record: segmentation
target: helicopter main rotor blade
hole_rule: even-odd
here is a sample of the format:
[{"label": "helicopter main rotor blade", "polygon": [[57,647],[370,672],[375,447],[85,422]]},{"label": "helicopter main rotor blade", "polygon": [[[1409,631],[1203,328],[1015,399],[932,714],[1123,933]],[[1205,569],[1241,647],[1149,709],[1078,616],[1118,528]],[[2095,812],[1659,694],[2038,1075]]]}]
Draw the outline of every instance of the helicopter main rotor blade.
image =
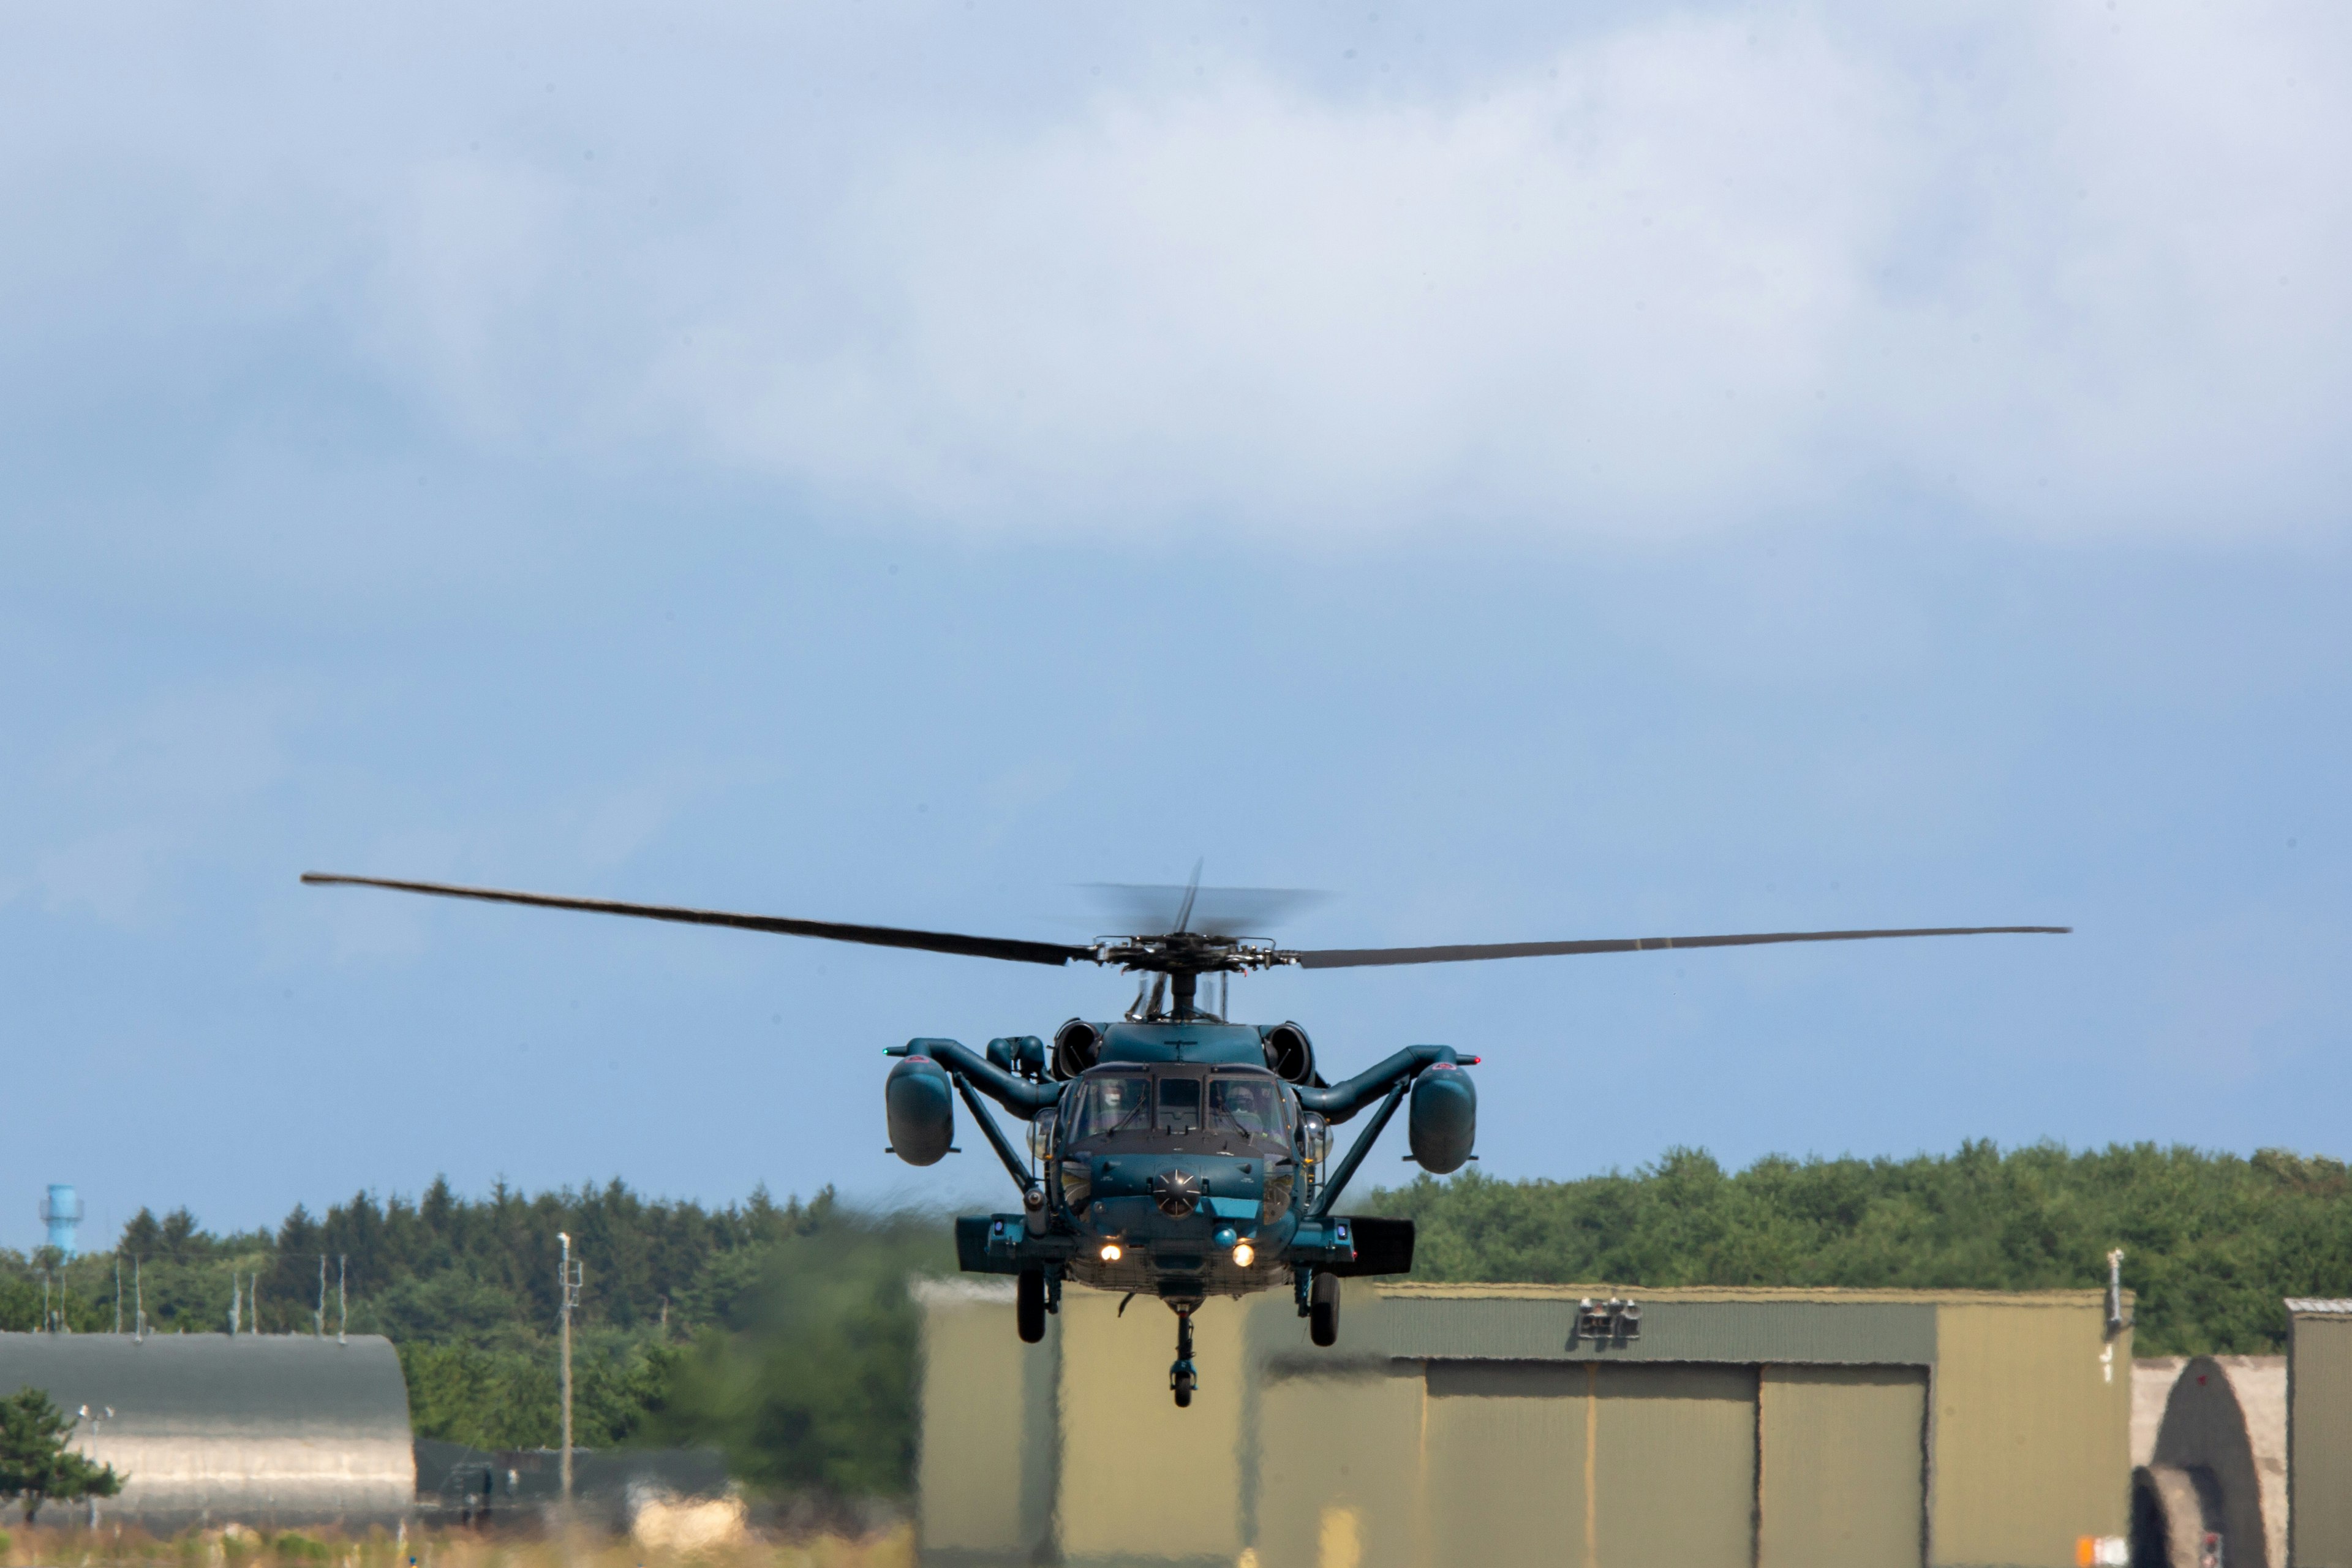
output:
[{"label": "helicopter main rotor blade", "polygon": [[454,885],[310,872],[301,876],[304,884],[370,887],[437,896],[608,914],[1056,966],[1096,957],[1093,948],[1012,939],[994,938],[550,895]]},{"label": "helicopter main rotor blade", "polygon": [[1188,928],[1199,890],[1205,861],[1203,858],[1197,859],[1185,890],[1173,931],[1178,933],[1183,933]]},{"label": "helicopter main rotor blade", "polygon": [[[1305,889],[1160,885],[1090,883],[1076,885],[1125,932],[1161,932],[1181,930],[1209,936],[1267,935],[1291,915],[1329,899],[1327,893]],[[1182,901],[1189,890],[1195,898],[1189,918],[1180,926]]]},{"label": "helicopter main rotor blade", "polygon": [[1739,934],[1371,949],[1302,951],[1290,955],[1300,968],[1312,969],[1447,963],[1496,959],[1805,942],[1990,934],[2066,934],[2074,928],[2053,926],[2011,926],[2008,927],[1897,929]]}]

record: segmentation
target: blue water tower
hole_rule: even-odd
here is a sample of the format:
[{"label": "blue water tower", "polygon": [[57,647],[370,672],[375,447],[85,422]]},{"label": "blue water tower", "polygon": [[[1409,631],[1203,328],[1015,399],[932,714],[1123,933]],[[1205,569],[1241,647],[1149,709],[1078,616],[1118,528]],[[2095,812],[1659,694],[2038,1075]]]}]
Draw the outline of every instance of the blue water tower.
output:
[{"label": "blue water tower", "polygon": [[48,1186],[47,1197],[40,1205],[40,1216],[47,1227],[47,1245],[58,1249],[64,1258],[70,1260],[79,1256],[78,1227],[84,1215],[84,1207],[74,1187],[68,1184],[53,1184]]}]

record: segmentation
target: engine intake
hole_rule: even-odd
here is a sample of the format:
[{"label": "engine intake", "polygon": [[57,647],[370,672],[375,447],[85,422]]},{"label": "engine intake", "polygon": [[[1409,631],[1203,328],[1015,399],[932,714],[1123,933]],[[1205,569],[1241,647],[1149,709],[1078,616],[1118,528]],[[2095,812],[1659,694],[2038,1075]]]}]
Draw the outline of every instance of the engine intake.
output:
[{"label": "engine intake", "polygon": [[1103,1034],[1100,1026],[1073,1017],[1055,1032],[1053,1054],[1054,1076],[1065,1079],[1076,1078],[1097,1063],[1102,1045]]},{"label": "engine intake", "polygon": [[1285,1022],[1261,1031],[1266,1066],[1286,1081],[1295,1084],[1312,1084],[1315,1080],[1315,1062],[1310,1040],[1302,1027],[1294,1022]]}]

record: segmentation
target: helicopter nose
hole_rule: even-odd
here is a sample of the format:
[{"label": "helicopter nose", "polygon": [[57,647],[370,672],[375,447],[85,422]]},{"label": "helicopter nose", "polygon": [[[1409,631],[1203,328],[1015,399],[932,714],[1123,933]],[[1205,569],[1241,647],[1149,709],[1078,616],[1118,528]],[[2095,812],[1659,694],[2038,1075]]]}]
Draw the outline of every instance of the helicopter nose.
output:
[{"label": "helicopter nose", "polygon": [[1191,1215],[1199,1205],[1202,1193],[1202,1182],[1196,1174],[1181,1167],[1169,1166],[1153,1174],[1149,1184],[1150,1194],[1163,1213],[1171,1218],[1181,1219]]}]

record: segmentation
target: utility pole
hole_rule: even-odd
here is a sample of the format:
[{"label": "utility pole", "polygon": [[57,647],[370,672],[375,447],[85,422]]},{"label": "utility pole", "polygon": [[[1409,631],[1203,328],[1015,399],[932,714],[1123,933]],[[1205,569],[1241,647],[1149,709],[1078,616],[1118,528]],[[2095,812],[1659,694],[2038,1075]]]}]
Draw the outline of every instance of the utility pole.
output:
[{"label": "utility pole", "polygon": [[347,1274],[347,1256],[338,1254],[337,1296],[339,1311],[339,1326],[338,1340],[339,1345],[346,1343],[348,1315],[346,1287]]},{"label": "utility pole", "polygon": [[323,1338],[323,1322],[326,1288],[325,1254],[319,1255],[319,1290],[318,1304],[314,1317],[314,1337]]},{"label": "utility pole", "polygon": [[134,1258],[134,1314],[135,1338],[143,1341],[144,1324],[142,1279],[143,1258]]},{"label": "utility pole", "polygon": [[232,1301],[228,1316],[230,1337],[236,1337],[241,1330],[241,1312],[243,1299],[242,1277],[238,1272],[232,1270]]},{"label": "utility pole", "polygon": [[571,1322],[573,1308],[577,1305],[583,1281],[581,1266],[572,1262],[569,1233],[558,1233],[561,1244],[560,1285],[562,1429],[561,1484],[562,1506],[567,1529],[570,1523],[573,1493],[573,1432]]},{"label": "utility pole", "polygon": [[114,1333],[119,1336],[122,1324],[119,1250],[114,1258],[114,1280],[115,1284],[114,1314]]}]

